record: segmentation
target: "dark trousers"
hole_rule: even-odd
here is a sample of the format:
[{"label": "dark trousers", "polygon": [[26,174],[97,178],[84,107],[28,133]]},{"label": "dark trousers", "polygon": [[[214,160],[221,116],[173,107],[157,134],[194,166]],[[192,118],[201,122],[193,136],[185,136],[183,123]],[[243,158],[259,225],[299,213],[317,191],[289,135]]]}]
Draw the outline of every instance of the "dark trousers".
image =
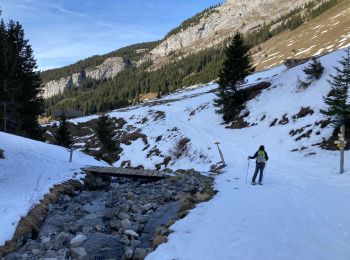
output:
[{"label": "dark trousers", "polygon": [[263,172],[265,167],[265,163],[256,163],[256,166],[254,174],[252,181],[255,182],[258,172],[260,171],[259,180],[259,182],[262,182],[263,176]]}]

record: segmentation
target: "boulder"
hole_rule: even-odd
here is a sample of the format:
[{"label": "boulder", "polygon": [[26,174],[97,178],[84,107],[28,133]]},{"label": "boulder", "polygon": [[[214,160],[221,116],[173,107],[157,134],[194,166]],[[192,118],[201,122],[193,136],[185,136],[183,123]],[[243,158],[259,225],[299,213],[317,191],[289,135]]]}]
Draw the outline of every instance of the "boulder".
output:
[{"label": "boulder", "polygon": [[78,248],[72,248],[70,252],[71,255],[73,259],[78,259],[88,255],[88,254],[85,248],[81,247],[76,247]]},{"label": "boulder", "polygon": [[55,237],[53,245],[54,246],[54,250],[56,250],[56,251],[65,247],[66,246],[68,241],[70,237],[71,236],[67,233],[61,232],[63,233],[61,233]]},{"label": "boulder", "polygon": [[84,235],[80,234],[76,236],[70,240],[70,246],[74,248],[74,247],[78,247],[88,238]]},{"label": "boulder", "polygon": [[124,233],[125,234],[131,237],[135,237],[138,238],[139,237],[139,233],[138,235],[135,231],[131,230],[128,230],[124,231]]}]

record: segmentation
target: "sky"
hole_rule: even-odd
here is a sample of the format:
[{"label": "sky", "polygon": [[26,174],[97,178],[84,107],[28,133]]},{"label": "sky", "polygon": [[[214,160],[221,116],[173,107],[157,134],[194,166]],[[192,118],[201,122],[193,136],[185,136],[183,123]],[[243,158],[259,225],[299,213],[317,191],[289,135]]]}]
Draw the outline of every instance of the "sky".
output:
[{"label": "sky", "polygon": [[2,18],[6,21],[12,19],[19,22],[23,25],[26,37],[32,46],[40,70],[44,70],[64,66],[94,55],[103,54],[131,44],[162,39],[166,33],[180,24],[184,20],[208,7],[224,1],[222,0],[95,0],[0,0],[0,8],[2,12]]}]

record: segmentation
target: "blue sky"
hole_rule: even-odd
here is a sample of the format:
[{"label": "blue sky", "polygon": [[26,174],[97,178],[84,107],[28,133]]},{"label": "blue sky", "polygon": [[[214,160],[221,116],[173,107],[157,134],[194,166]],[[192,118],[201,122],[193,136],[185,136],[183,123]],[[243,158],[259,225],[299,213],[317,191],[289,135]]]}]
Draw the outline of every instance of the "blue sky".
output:
[{"label": "blue sky", "polygon": [[212,5],[222,2],[224,0],[0,0],[0,7],[4,20],[13,19],[20,22],[24,28],[26,36],[33,47],[36,59],[41,70],[67,65],[96,54],[103,54],[134,43],[157,40],[162,38],[168,31],[180,24],[183,20]]}]

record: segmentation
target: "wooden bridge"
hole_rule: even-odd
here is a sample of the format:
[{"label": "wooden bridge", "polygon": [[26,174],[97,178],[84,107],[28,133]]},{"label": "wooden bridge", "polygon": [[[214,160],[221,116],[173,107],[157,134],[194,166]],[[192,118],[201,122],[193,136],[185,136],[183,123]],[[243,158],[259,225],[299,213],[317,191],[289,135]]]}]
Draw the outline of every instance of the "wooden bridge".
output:
[{"label": "wooden bridge", "polygon": [[162,179],[170,176],[166,174],[166,173],[162,171],[152,170],[142,169],[128,168],[106,167],[92,166],[88,166],[80,169],[88,174],[91,174],[96,176],[107,177],[121,177],[125,178],[146,179],[151,179],[153,180]]}]

